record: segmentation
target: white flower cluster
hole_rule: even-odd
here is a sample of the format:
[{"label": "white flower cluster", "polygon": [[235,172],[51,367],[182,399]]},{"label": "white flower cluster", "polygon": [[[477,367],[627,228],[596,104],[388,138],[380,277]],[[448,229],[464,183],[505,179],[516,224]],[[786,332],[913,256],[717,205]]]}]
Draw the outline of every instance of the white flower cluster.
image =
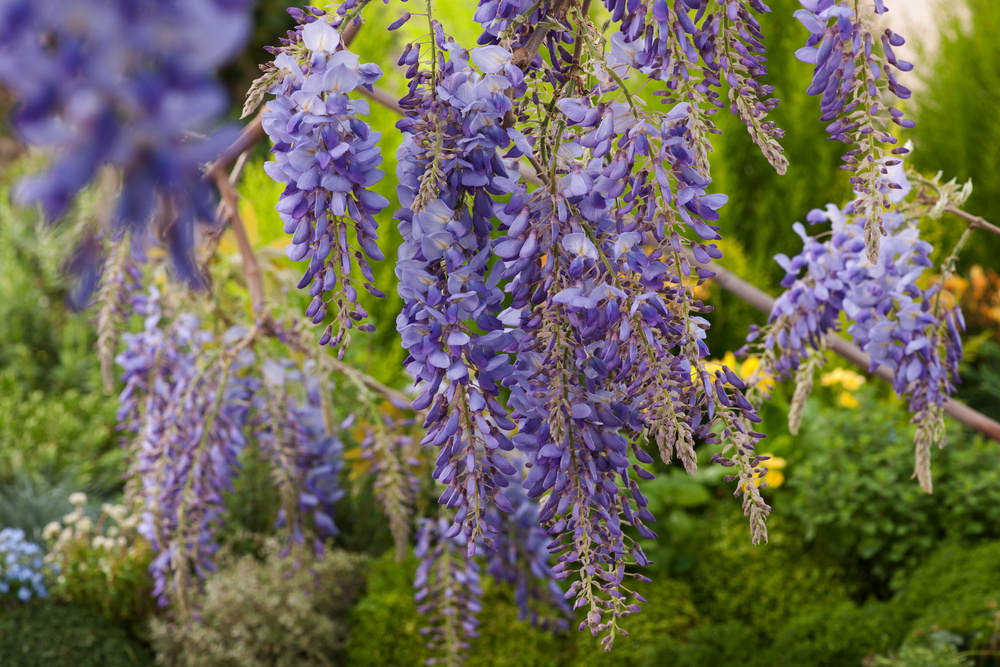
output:
[{"label": "white flower cluster", "polygon": [[137,535],[136,529],[140,519],[139,513],[133,513],[123,504],[102,504],[102,511],[96,523],[83,513],[88,500],[85,493],[79,492],[72,494],[69,498],[75,509],[58,521],[50,522],[43,530],[43,539],[52,545],[50,553],[45,556],[47,562],[60,562],[71,546],[85,544],[98,553],[98,559],[107,559],[113,556],[119,556],[130,547]]}]

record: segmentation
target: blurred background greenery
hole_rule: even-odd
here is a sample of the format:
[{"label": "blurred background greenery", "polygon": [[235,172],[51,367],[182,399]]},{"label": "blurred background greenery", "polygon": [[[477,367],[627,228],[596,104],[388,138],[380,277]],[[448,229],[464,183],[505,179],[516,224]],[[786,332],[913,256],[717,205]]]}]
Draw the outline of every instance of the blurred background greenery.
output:
[{"label": "blurred background greenery", "polygon": [[[763,411],[764,449],[775,457],[764,494],[773,507],[767,546],[752,547],[741,509],[704,448],[697,476],[657,463],[657,478],[644,484],[660,539],[643,545],[653,561],[643,612],[624,623],[631,635],[606,656],[588,634],[552,634],[518,620],[510,589],[487,580],[481,631],[471,650],[470,665],[979,665],[1000,665],[1000,445],[950,424],[948,447],[934,454],[935,494],[927,497],[912,480],[912,432],[907,413],[888,387],[834,361],[823,371],[797,437],[787,432],[788,390],[780,386]],[[204,593],[205,624],[197,629],[166,625],[157,610],[136,600],[116,607],[143,610],[144,620],[110,612],[108,602],[146,593],[146,587],[124,579],[94,588],[103,570],[136,573],[149,561],[148,549],[129,547],[99,568],[85,545],[60,553],[68,567],[51,600],[19,605],[0,595],[0,665],[147,665],[158,655],[162,664],[417,665],[427,658],[412,589],[414,561],[395,562],[388,529],[364,475],[344,473],[348,493],[336,518],[342,532],[315,580],[284,571],[267,536],[276,504],[263,469],[250,459],[234,492],[219,576]],[[126,465],[115,428],[116,400],[102,391],[90,313],[68,313],[60,261],[73,242],[75,225],[48,229],[9,205],[8,188],[35,158],[20,156],[6,139],[0,152],[0,326],[0,527],[22,527],[31,541],[42,542],[44,527],[70,513],[69,493],[87,491],[83,515],[98,518],[102,502],[121,499]],[[773,117],[785,129],[789,174],[777,177],[735,119],[722,111],[713,160],[715,187],[731,197],[723,213],[724,265],[774,295],[783,274],[772,255],[794,252],[799,242],[789,226],[813,208],[850,197],[846,175],[837,169],[842,146],[826,141],[816,99],[804,95],[811,69],[793,58],[805,32],[792,16],[798,0],[773,0],[762,25],[769,44],[770,80],[782,102]],[[960,21],[956,3],[947,3],[938,50],[917,65],[924,82],[906,110],[916,118],[914,163],[923,171],[975,182],[969,211],[1000,222],[1000,40],[1000,4],[967,0],[973,21]],[[970,327],[959,398],[1000,419],[1000,278],[994,270],[1000,239],[977,236],[949,287],[962,304]],[[298,278],[282,251],[284,240],[273,206],[281,190],[259,169],[267,148],[260,146],[241,183],[242,213],[267,271],[269,295],[299,313],[306,303],[287,283]],[[405,386],[394,322],[399,306],[391,258],[375,268],[388,299],[363,301],[379,332],[355,338],[349,360],[392,386]],[[292,25],[281,0],[262,0],[253,44],[225,74],[235,98],[247,87],[270,44]],[[417,21],[395,34],[381,30],[397,15],[375,8],[352,50],[384,67],[383,88],[399,90],[403,78],[387,57],[420,31]],[[763,322],[763,315],[710,284],[711,348],[719,358],[741,346],[749,324]],[[386,178],[377,189],[392,200],[397,134],[393,112],[373,105],[371,122],[383,135]],[[436,0],[439,15],[459,41],[474,43],[467,0]],[[234,244],[224,240],[213,272],[229,299],[240,299],[238,259]],[[946,218],[925,228],[940,253],[948,251],[963,227]],[[386,257],[393,258],[398,239],[390,210],[380,220]],[[418,506],[429,512],[435,498],[429,485]],[[225,637],[258,638],[227,649]],[[347,457],[357,459],[357,444],[346,434]],[[340,393],[340,410],[351,412],[350,394]],[[291,633],[298,625],[323,629],[321,633]],[[250,580],[259,596],[249,600],[243,591]],[[70,219],[88,215],[85,201]]]}]

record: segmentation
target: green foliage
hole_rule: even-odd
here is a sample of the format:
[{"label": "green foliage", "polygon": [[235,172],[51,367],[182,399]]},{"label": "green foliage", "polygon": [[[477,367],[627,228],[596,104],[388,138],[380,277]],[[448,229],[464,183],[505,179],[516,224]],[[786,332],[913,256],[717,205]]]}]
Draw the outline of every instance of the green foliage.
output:
[{"label": "green foliage", "polygon": [[769,667],[766,645],[758,631],[746,623],[731,621],[731,622],[707,624],[694,629],[688,634],[686,643],[668,647],[658,664],[670,664],[676,667],[709,667],[719,665],[740,665],[744,667]]},{"label": "green foliage", "polygon": [[14,211],[9,205],[6,187],[0,187],[0,294],[5,295],[0,301],[0,482],[10,482],[18,469],[58,478],[63,471],[71,470],[79,486],[121,489],[122,457],[114,431],[115,403],[96,389],[99,385],[98,363],[93,353],[96,337],[93,327],[83,314],[68,313],[65,306],[66,286],[62,263],[72,248],[90,205],[89,194],[83,196],[66,226],[55,229],[37,220],[32,211]]},{"label": "green foliage", "polygon": [[[220,554],[218,571],[206,581],[204,594],[197,599],[200,621],[171,623],[157,619],[152,622],[153,643],[161,664],[183,667],[307,667],[337,665],[347,637],[346,611],[357,598],[363,585],[364,558],[341,551],[330,551],[320,560],[303,550],[282,559],[282,547],[276,539],[268,539],[264,546],[265,561],[261,562],[249,555],[235,557]],[[379,629],[380,640],[392,625],[386,625]]]},{"label": "green foliage", "polygon": [[745,623],[763,640],[771,639],[781,624],[811,604],[831,604],[847,599],[847,591],[842,581],[842,570],[816,550],[806,549],[800,539],[800,527],[781,514],[769,519],[769,543],[755,547],[750,541],[742,511],[728,496],[719,501],[718,513],[705,518],[698,532],[695,565],[688,577],[699,613],[717,623]]},{"label": "green foliage", "polygon": [[648,601],[642,604],[642,612],[625,618],[621,624],[630,636],[617,638],[610,654],[601,651],[598,642],[587,633],[578,633],[573,626],[570,631],[578,653],[567,664],[591,667],[621,665],[632,667],[661,664],[661,658],[673,650],[674,643],[686,635],[699,621],[698,613],[691,599],[692,595],[687,584],[665,576],[654,576],[652,582],[636,584],[636,590]]},{"label": "green foliage", "polygon": [[[483,611],[480,615],[479,637],[474,642],[465,667],[500,667],[506,665],[517,665],[527,667],[545,667],[559,663],[560,656],[571,650],[569,633],[554,634],[543,629],[533,627],[527,620],[518,620],[518,609],[512,601],[512,592],[507,586],[499,586],[489,578],[485,578],[483,584]],[[588,663],[581,661],[575,664],[584,665]],[[597,651],[595,642],[591,649]]]},{"label": "green foliage", "polygon": [[143,667],[153,665],[153,660],[147,648],[95,611],[76,606],[38,601],[0,611],[0,664],[21,667]]},{"label": "green foliage", "polygon": [[896,655],[878,656],[870,663],[870,667],[970,667],[974,664],[970,658],[959,653],[954,644],[947,642],[935,642],[928,646],[904,645]]},{"label": "green foliage", "polygon": [[116,401],[96,391],[83,392],[78,389],[59,391],[27,390],[25,384],[0,369],[0,481],[13,482],[16,471],[28,471],[32,474],[65,479],[71,473],[74,489],[85,487],[103,491],[117,490],[122,487],[121,476],[124,470],[123,454],[114,430]]},{"label": "green foliage", "polygon": [[956,544],[948,544],[937,551],[912,575],[893,602],[909,620],[913,640],[944,630],[957,636],[960,643],[966,648],[981,650],[1000,650],[1000,614],[998,607],[1000,596],[1000,542],[993,541],[972,547]]},{"label": "green foliage", "polygon": [[[916,147],[913,156],[916,167],[931,174],[942,170],[946,180],[955,177],[960,181],[973,179],[974,191],[964,207],[968,211],[995,222],[1000,219],[1000,153],[990,148],[1000,143],[1000,118],[995,111],[996,101],[1000,95],[1000,40],[995,39],[1000,27],[1000,5],[990,0],[966,0],[962,2],[940,3],[943,31],[933,63],[918,66],[915,71],[921,74],[923,89],[919,95],[914,95],[916,128],[910,132]],[[975,232],[974,240],[963,253],[963,262],[993,266],[1000,248],[1000,238],[983,232]],[[965,227],[964,221],[946,217],[930,230],[937,238],[929,238],[938,248],[951,248]]]},{"label": "green foliage", "polygon": [[948,538],[1000,536],[1000,471],[996,464],[996,444],[979,437],[967,436],[953,426],[949,430],[949,446],[933,453],[934,495],[925,494],[910,478],[913,467],[913,435],[904,406],[895,401],[880,404],[869,387],[857,394],[864,413],[840,409],[820,409],[817,401],[809,400],[797,449],[788,455],[787,490],[775,511],[802,522],[805,540],[828,549],[859,575],[858,583],[884,597],[941,541]]},{"label": "green foliage", "polygon": [[905,625],[893,606],[874,601],[861,606],[846,600],[832,606],[816,606],[799,611],[778,631],[772,650],[772,665],[824,667],[840,667],[844,665],[858,665],[867,656],[885,651],[899,642],[905,633]]},{"label": "green foliage", "polygon": [[[396,563],[389,552],[371,563],[368,572],[366,593],[351,610],[349,616],[351,635],[346,647],[345,663],[357,667],[380,667],[384,665],[421,665],[428,655],[419,631],[425,621],[417,610],[413,595],[413,578],[417,560],[411,557],[401,563]],[[391,635],[385,631],[388,627],[392,629]]]},{"label": "green foliage", "polygon": [[[483,610],[480,614],[479,637],[473,641],[467,664],[471,667],[498,667],[506,665],[596,667],[615,665],[635,667],[657,663],[657,658],[696,624],[698,618],[687,585],[667,577],[658,577],[650,584],[638,584],[637,589],[649,602],[643,605],[642,613],[625,618],[622,624],[629,633],[629,637],[618,637],[612,653],[604,653],[591,634],[577,632],[573,621],[569,630],[556,635],[518,619],[518,609],[508,586],[496,584],[487,576],[484,580]],[[350,612],[351,638],[347,646],[346,664],[363,667],[421,664],[429,656],[420,632],[426,621],[417,611],[413,597],[412,580],[416,562],[412,558],[398,564],[387,554],[371,564],[367,593]],[[390,637],[384,629],[393,628]]]}]

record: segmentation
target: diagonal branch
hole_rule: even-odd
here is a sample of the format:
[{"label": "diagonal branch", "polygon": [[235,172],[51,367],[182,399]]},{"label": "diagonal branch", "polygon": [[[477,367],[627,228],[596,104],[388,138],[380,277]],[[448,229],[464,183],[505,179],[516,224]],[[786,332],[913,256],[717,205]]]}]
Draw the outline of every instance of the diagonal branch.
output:
[{"label": "diagonal branch", "polygon": [[227,218],[235,236],[241,257],[252,309],[256,317],[264,313],[265,299],[262,276],[257,259],[238,210],[238,196],[234,186],[225,172],[220,172],[215,175],[215,180],[220,193]]},{"label": "diagonal branch", "polygon": [[945,211],[953,214],[968,222],[968,229],[982,229],[996,235],[1000,235],[1000,227],[993,224],[978,216],[973,215],[952,205],[945,207]]},{"label": "diagonal branch", "polygon": [[[711,261],[706,267],[717,274],[711,279],[725,290],[730,292],[761,311],[770,314],[775,299],[763,291]],[[961,423],[979,432],[1000,443],[1000,423],[953,398],[946,398],[943,407],[945,413]],[[827,333],[824,338],[826,348],[867,372],[871,366],[870,356],[845,339],[833,334]],[[891,383],[894,379],[891,369],[879,365],[872,373],[881,379]]]}]

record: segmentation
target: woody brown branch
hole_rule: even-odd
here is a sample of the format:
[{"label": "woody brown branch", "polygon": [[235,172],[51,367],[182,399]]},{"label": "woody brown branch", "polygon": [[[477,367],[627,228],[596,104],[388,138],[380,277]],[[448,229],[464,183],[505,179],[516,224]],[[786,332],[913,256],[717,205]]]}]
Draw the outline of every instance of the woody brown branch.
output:
[{"label": "woody brown branch", "polygon": [[1000,227],[993,224],[978,216],[973,215],[952,205],[945,207],[945,211],[957,216],[968,222],[969,229],[982,229],[996,235],[1000,235]]},{"label": "woody brown branch", "polygon": [[[755,286],[743,280],[731,272],[710,261],[706,268],[716,273],[712,280],[718,285],[763,312],[770,313],[775,299]],[[961,423],[979,432],[1000,443],[1000,423],[952,398],[946,398],[943,407],[945,413]],[[824,337],[825,347],[868,373],[871,366],[871,357],[847,340],[829,332]],[[891,383],[895,380],[890,368],[878,366],[872,373],[877,377]]]}]

